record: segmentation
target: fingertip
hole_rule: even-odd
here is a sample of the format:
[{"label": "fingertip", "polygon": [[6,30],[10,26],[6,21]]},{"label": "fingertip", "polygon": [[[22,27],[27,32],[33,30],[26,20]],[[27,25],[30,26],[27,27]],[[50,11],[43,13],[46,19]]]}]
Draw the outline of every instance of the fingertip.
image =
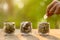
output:
[{"label": "fingertip", "polygon": [[48,18],[49,17],[53,15],[55,13],[47,13]]}]

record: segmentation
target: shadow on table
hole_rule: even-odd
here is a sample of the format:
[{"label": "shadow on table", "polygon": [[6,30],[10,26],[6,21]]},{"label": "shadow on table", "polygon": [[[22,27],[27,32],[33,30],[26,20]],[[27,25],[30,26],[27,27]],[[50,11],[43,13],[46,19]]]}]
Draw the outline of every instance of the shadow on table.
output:
[{"label": "shadow on table", "polygon": [[5,40],[19,40],[19,38],[17,36],[13,35],[5,35]]},{"label": "shadow on table", "polygon": [[56,36],[48,35],[40,35],[48,39],[49,40],[60,40],[60,38],[54,37]]},{"label": "shadow on table", "polygon": [[30,35],[21,35],[25,38],[27,39],[25,40],[38,40],[40,39],[34,36],[29,34]]}]

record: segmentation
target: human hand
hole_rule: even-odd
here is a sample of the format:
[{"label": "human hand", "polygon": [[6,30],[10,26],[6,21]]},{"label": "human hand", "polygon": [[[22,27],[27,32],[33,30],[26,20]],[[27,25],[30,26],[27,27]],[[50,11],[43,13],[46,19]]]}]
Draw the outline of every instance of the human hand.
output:
[{"label": "human hand", "polygon": [[51,2],[47,7],[47,15],[48,17],[53,15],[54,14],[60,14],[60,1],[55,0]]}]

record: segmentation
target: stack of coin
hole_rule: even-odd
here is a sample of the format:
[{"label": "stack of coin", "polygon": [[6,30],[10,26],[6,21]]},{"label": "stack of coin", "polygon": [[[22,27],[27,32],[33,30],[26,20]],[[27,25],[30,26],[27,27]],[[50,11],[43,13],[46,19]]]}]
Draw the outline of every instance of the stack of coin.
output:
[{"label": "stack of coin", "polygon": [[43,23],[39,23],[38,32],[41,34],[45,34],[49,33],[49,23],[45,22],[41,22]]},{"label": "stack of coin", "polygon": [[22,22],[20,28],[21,26],[21,32],[23,33],[27,33],[31,32],[32,27],[30,26],[32,26],[31,23],[32,22]]},{"label": "stack of coin", "polygon": [[9,34],[14,33],[15,29],[15,23],[13,22],[5,22],[4,25],[4,32]]}]

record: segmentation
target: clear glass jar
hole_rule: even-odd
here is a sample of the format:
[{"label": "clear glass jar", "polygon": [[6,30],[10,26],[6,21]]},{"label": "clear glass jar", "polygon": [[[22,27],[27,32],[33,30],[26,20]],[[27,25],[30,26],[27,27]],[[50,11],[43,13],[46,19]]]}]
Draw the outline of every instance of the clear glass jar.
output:
[{"label": "clear glass jar", "polygon": [[13,34],[15,30],[15,22],[4,22],[4,32],[7,34]]},{"label": "clear glass jar", "polygon": [[20,27],[21,29],[22,34],[27,34],[31,32],[32,28],[32,23],[30,22],[22,22]]},{"label": "clear glass jar", "polygon": [[38,29],[38,33],[41,35],[48,35],[50,27],[49,29],[49,23],[45,22],[41,22],[40,24],[39,22]]}]

